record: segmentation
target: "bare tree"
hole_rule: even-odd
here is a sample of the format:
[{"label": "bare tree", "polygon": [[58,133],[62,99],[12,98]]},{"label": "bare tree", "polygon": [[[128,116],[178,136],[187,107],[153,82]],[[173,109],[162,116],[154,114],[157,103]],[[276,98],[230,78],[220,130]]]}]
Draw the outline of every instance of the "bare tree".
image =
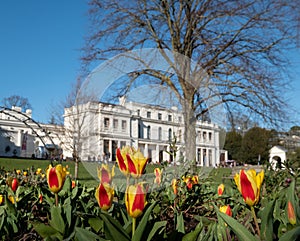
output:
[{"label": "bare tree", "polygon": [[17,95],[13,95],[5,98],[3,98],[2,102],[4,107],[11,108],[13,106],[21,107],[23,111],[27,109],[32,109],[32,107],[28,99],[24,97]]},{"label": "bare tree", "polygon": [[[88,37],[83,58],[84,63],[88,66],[109,58],[117,54],[139,48],[151,47],[159,49],[172,69],[172,74],[151,69],[145,69],[137,72],[134,76],[147,75],[156,78],[158,83],[169,87],[175,94],[180,101],[183,110],[185,123],[185,132],[186,158],[191,160],[195,158],[195,124],[197,119],[220,104],[225,105],[229,114],[239,112],[256,116],[258,122],[277,123],[285,118],[286,103],[281,94],[287,82],[287,75],[286,68],[289,63],[284,50],[296,47],[297,23],[299,8],[299,1],[279,0],[243,0],[239,1],[229,0],[134,0],[130,1],[120,0],[90,0],[90,13],[92,22],[91,31]],[[209,89],[207,78],[200,78],[198,73],[204,70],[208,78],[214,83],[218,91],[212,90],[208,95],[202,94]],[[205,104],[212,98],[219,97],[219,101],[211,105]],[[133,82],[131,78],[123,89],[128,91]],[[169,57],[165,50],[176,53],[174,58]],[[193,68],[192,60],[202,69]],[[176,54],[187,58],[177,58]]]}]

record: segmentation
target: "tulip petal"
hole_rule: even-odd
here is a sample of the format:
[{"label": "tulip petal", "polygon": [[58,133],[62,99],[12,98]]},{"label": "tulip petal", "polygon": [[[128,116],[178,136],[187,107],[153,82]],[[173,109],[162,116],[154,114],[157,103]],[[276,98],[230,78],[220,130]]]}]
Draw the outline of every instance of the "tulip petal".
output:
[{"label": "tulip petal", "polygon": [[119,147],[116,152],[117,160],[118,165],[120,170],[123,172],[127,172],[127,166],[123,157],[121,153],[121,151]]},{"label": "tulip petal", "polygon": [[59,182],[55,167],[52,167],[49,172],[48,182],[49,184],[50,189],[54,187],[59,187]]},{"label": "tulip petal", "polygon": [[135,161],[134,163],[130,156],[128,153],[126,156],[127,157],[128,169],[128,170],[130,173],[135,175],[138,174],[137,169],[135,165]]},{"label": "tulip petal", "polygon": [[246,203],[250,206],[254,205],[256,198],[256,191],[257,189],[256,184],[252,178],[251,176],[247,175],[245,171],[243,170],[241,170],[240,177],[240,183],[242,192],[241,192],[244,199]]}]

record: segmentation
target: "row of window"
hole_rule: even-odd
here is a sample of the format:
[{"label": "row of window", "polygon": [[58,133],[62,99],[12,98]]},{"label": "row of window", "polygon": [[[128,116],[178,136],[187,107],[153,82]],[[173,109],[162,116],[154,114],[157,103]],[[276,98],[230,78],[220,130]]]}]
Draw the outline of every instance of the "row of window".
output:
[{"label": "row of window", "polygon": [[[121,130],[125,132],[127,129],[127,121],[125,120],[121,120]],[[119,128],[119,120],[117,119],[113,119],[113,128],[114,130],[118,130]],[[107,129],[110,127],[110,118],[104,118],[104,128]]]},{"label": "row of window", "polygon": [[204,141],[208,140],[207,139],[207,137],[209,141],[212,141],[212,132],[208,132],[208,134],[206,131],[202,131],[202,134],[199,130],[198,133],[198,137],[201,141],[201,139]]},{"label": "row of window", "polygon": [[[149,111],[147,111],[146,116],[149,120],[150,119],[152,118],[152,113]],[[170,113],[167,117],[167,120],[171,122],[172,120],[173,122],[173,117]],[[157,118],[158,120],[162,120],[162,113],[157,113]],[[182,118],[180,115],[178,118],[178,122],[182,122]],[[137,115],[140,116],[140,110],[137,110]]]}]

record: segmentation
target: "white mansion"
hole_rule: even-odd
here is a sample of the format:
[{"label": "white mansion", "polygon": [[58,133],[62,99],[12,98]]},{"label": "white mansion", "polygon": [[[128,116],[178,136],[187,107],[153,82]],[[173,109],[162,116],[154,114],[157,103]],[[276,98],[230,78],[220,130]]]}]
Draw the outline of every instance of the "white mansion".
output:
[{"label": "white mansion", "polygon": [[[72,130],[76,126],[81,126],[80,131],[76,128],[81,137],[80,144],[81,158],[84,160],[105,160],[116,161],[116,148],[128,145],[138,148],[154,163],[165,161],[173,162],[173,158],[170,154],[170,143],[176,136],[176,146],[178,150],[177,159],[184,154],[180,149],[184,144],[184,126],[182,113],[175,107],[169,109],[151,105],[132,102],[126,102],[126,98],[120,98],[119,104],[111,104],[95,102],[90,102],[79,107],[73,107],[65,110],[65,130]],[[219,139],[220,131],[219,127],[215,124],[201,121],[197,121],[196,130],[197,135],[196,144],[196,160],[198,165],[205,166],[216,166],[220,164],[220,158],[227,159],[227,152],[220,149]],[[70,138],[68,142],[73,142]]]},{"label": "white mansion", "polygon": [[[181,149],[184,144],[184,126],[182,113],[175,107],[169,109],[158,106],[143,104],[132,102],[126,102],[125,98],[120,98],[120,104],[111,104],[99,102],[89,102],[85,104],[65,109],[64,118],[64,126],[37,124],[30,120],[32,111],[28,110],[22,114],[20,118],[15,118],[5,113],[0,113],[0,156],[11,156],[42,157],[40,154],[43,145],[57,145],[62,149],[64,158],[72,157],[75,146],[82,161],[116,161],[116,149],[125,145],[130,145],[140,149],[153,163],[167,161],[172,162],[174,158],[170,154],[170,143],[176,135],[177,159],[184,154]],[[196,160],[198,165],[205,166],[216,166],[220,164],[220,159],[227,160],[227,152],[220,149],[219,139],[220,133],[220,128],[215,124],[207,122],[197,121],[196,128],[197,137],[196,142]],[[28,120],[25,125],[21,120],[27,117],[28,115]],[[45,138],[46,133],[50,138]],[[19,107],[13,107],[14,110]]]}]

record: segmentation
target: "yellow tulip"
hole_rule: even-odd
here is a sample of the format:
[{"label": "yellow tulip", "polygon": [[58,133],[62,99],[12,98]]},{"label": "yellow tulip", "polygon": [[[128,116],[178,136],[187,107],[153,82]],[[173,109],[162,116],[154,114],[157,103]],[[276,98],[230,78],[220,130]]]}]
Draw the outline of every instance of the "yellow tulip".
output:
[{"label": "yellow tulip", "polygon": [[21,174],[21,170],[16,170],[16,174],[19,175]]},{"label": "yellow tulip", "polygon": [[222,196],[225,188],[224,184],[220,184],[218,187],[217,192],[219,196]]},{"label": "yellow tulip", "polygon": [[114,190],[109,183],[101,183],[100,184],[96,190],[95,195],[96,198],[101,209],[105,211],[109,209],[111,206],[113,201],[114,195]]},{"label": "yellow tulip", "polygon": [[110,165],[104,164],[103,163],[99,169],[98,167],[97,174],[98,172],[98,177],[101,183],[106,183],[111,184],[112,180],[112,178],[114,175],[114,165],[111,170],[109,166]]},{"label": "yellow tulip", "polygon": [[1,206],[4,202],[4,198],[3,195],[0,195],[0,204]]},{"label": "yellow tulip", "polygon": [[173,180],[172,178],[172,188],[175,195],[177,195],[178,191],[177,187],[178,185],[178,180],[174,178]]},{"label": "yellow tulip", "polygon": [[263,169],[259,174],[256,174],[256,170],[252,169],[245,171],[243,169],[239,172],[240,173],[235,175],[234,179],[239,191],[242,195],[245,202],[247,204],[250,206],[254,206],[259,200],[260,193],[260,189],[264,178],[264,173]]},{"label": "yellow tulip", "polygon": [[142,183],[138,183],[138,184],[128,186],[125,193],[125,203],[128,215],[132,217],[132,218],[136,218],[140,216],[142,214],[145,207],[147,203],[146,200],[146,193],[145,191]]},{"label": "yellow tulip", "polygon": [[223,205],[225,206],[221,206],[219,210],[224,213],[231,217],[232,216],[232,212],[230,206],[228,205]]},{"label": "yellow tulip", "polygon": [[41,168],[37,168],[36,173],[36,175],[39,175],[41,173],[42,169]]},{"label": "yellow tulip", "polygon": [[27,171],[24,171],[23,174],[25,176],[27,176],[28,172],[27,174]]},{"label": "yellow tulip", "polygon": [[154,183],[158,184],[159,185],[160,185],[162,177],[162,170],[159,168],[155,168],[154,170],[155,178]]},{"label": "yellow tulip", "polygon": [[121,172],[125,174],[126,176],[131,173],[131,176],[135,178],[139,178],[143,173],[145,169],[148,159],[144,157],[144,155],[138,150],[136,150],[132,147],[131,147],[126,146],[121,149],[119,147],[117,150],[117,162],[119,166]]},{"label": "yellow tulip", "polygon": [[53,167],[50,164],[47,170],[47,180],[49,188],[53,193],[57,193],[62,189],[66,176],[66,169],[61,166],[63,165],[59,164]]}]

